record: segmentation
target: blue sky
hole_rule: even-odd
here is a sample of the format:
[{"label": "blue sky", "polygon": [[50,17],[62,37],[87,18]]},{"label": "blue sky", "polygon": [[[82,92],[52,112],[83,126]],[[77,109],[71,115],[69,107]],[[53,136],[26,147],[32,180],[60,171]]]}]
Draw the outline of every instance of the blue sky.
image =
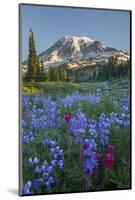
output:
[{"label": "blue sky", "polygon": [[28,47],[29,29],[31,28],[34,33],[35,42],[37,53],[38,54],[53,45],[57,40],[66,35],[87,36],[95,40],[101,41],[105,46],[109,46],[117,48],[129,52],[130,48],[130,13],[127,11],[117,11],[89,9],[69,8],[33,6],[27,5],[22,5],[21,9],[22,29],[22,56],[23,60],[27,59],[28,53]]}]

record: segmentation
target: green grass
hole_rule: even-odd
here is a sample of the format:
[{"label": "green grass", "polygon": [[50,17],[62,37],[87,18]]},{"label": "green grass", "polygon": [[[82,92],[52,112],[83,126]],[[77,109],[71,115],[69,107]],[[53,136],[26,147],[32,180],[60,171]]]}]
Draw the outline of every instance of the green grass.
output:
[{"label": "green grass", "polygon": [[[28,91],[23,93],[30,93],[28,88],[32,88],[36,90],[32,93],[42,93],[46,95],[50,95],[55,98],[56,95],[59,95],[63,97],[74,92],[75,91],[77,91],[81,93],[93,93],[99,88],[102,90],[104,90],[104,84],[107,82],[84,82],[80,83],[62,82],[37,82],[33,83],[28,83],[23,84],[23,90],[24,92],[25,87],[27,90]],[[121,93],[123,96],[123,89],[126,94],[129,93],[130,83],[128,80],[119,80],[115,81],[116,80],[109,82],[109,89],[112,94],[113,95],[117,95],[117,93]]]},{"label": "green grass", "polygon": [[34,87],[30,86],[29,87],[27,86],[22,86],[22,94],[34,94],[41,93],[41,90],[38,89]]}]

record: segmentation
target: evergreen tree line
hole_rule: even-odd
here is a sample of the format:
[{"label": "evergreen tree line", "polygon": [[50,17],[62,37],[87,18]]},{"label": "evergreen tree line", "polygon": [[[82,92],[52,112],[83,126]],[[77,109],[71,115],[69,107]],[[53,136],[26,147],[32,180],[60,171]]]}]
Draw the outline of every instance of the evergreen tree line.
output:
[{"label": "evergreen tree line", "polygon": [[130,77],[130,61],[126,62],[125,62],[118,64],[117,59],[118,58],[111,58],[108,63],[109,64],[101,65],[99,66],[98,75],[96,79],[99,80],[109,80],[118,79],[126,77],[128,77],[126,78]]},{"label": "evergreen tree line", "polygon": [[111,58],[107,64],[101,64],[97,66],[89,66],[85,67],[82,69],[73,70],[68,70],[66,66],[63,65],[63,66],[55,68],[50,68],[47,74],[46,75],[46,80],[49,81],[63,81],[78,82],[97,81],[101,81],[118,79],[125,78],[129,78],[130,76],[130,61],[119,64],[118,63],[116,59],[117,58]]},{"label": "evergreen tree line", "polygon": [[123,78],[130,77],[130,62],[118,64],[117,63],[115,59],[115,63],[113,59],[112,59],[107,63],[109,64],[94,66],[89,66],[85,67],[82,69],[73,70],[69,70],[66,65],[64,66],[65,65],[58,67],[54,68],[50,67],[48,71],[49,72],[46,72],[44,77],[45,77],[44,81],[55,81],[76,82],[98,81],[100,81],[111,80]]}]

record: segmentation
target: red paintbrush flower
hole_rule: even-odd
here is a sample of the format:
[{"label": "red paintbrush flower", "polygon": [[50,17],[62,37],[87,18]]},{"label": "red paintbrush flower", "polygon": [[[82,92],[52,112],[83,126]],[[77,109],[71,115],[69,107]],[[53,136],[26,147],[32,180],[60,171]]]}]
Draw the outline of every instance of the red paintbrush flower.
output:
[{"label": "red paintbrush flower", "polygon": [[99,161],[100,160],[100,156],[98,152],[96,152],[96,160]]},{"label": "red paintbrush flower", "polygon": [[115,149],[114,145],[110,145],[112,144],[108,145],[108,146],[106,150],[106,154],[113,154],[114,156],[114,149]]},{"label": "red paintbrush flower", "polygon": [[105,155],[104,160],[104,164],[106,168],[113,168],[115,163],[115,159],[113,154],[109,154],[109,153]]},{"label": "red paintbrush flower", "polygon": [[70,114],[66,114],[64,117],[65,121],[68,122],[71,120],[71,115]]}]

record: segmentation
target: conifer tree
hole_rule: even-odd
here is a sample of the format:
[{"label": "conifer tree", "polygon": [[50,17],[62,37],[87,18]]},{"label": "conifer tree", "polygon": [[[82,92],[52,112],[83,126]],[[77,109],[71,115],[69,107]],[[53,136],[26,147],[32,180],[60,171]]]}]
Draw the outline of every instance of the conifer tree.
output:
[{"label": "conifer tree", "polygon": [[34,80],[32,81],[36,81],[37,77],[37,72],[39,67],[39,63],[37,58],[35,46],[34,35],[31,29],[30,28],[29,41],[29,48],[28,63],[28,68],[26,76],[26,80],[29,81]]},{"label": "conifer tree", "polygon": [[39,75],[40,77],[40,81],[45,81],[46,79],[46,74],[44,70],[44,63],[42,59],[40,62],[40,71]]},{"label": "conifer tree", "polygon": [[51,66],[48,71],[48,79],[49,81],[53,81],[54,79],[54,70]]},{"label": "conifer tree", "polygon": [[40,70],[41,68],[41,73],[45,72],[44,71],[44,63],[42,59],[41,61],[41,65]]},{"label": "conifer tree", "polygon": [[37,60],[37,66],[35,78],[35,82],[36,80],[37,82],[40,81],[40,78],[41,74],[40,76],[41,72],[40,66],[40,62],[41,61]]}]

